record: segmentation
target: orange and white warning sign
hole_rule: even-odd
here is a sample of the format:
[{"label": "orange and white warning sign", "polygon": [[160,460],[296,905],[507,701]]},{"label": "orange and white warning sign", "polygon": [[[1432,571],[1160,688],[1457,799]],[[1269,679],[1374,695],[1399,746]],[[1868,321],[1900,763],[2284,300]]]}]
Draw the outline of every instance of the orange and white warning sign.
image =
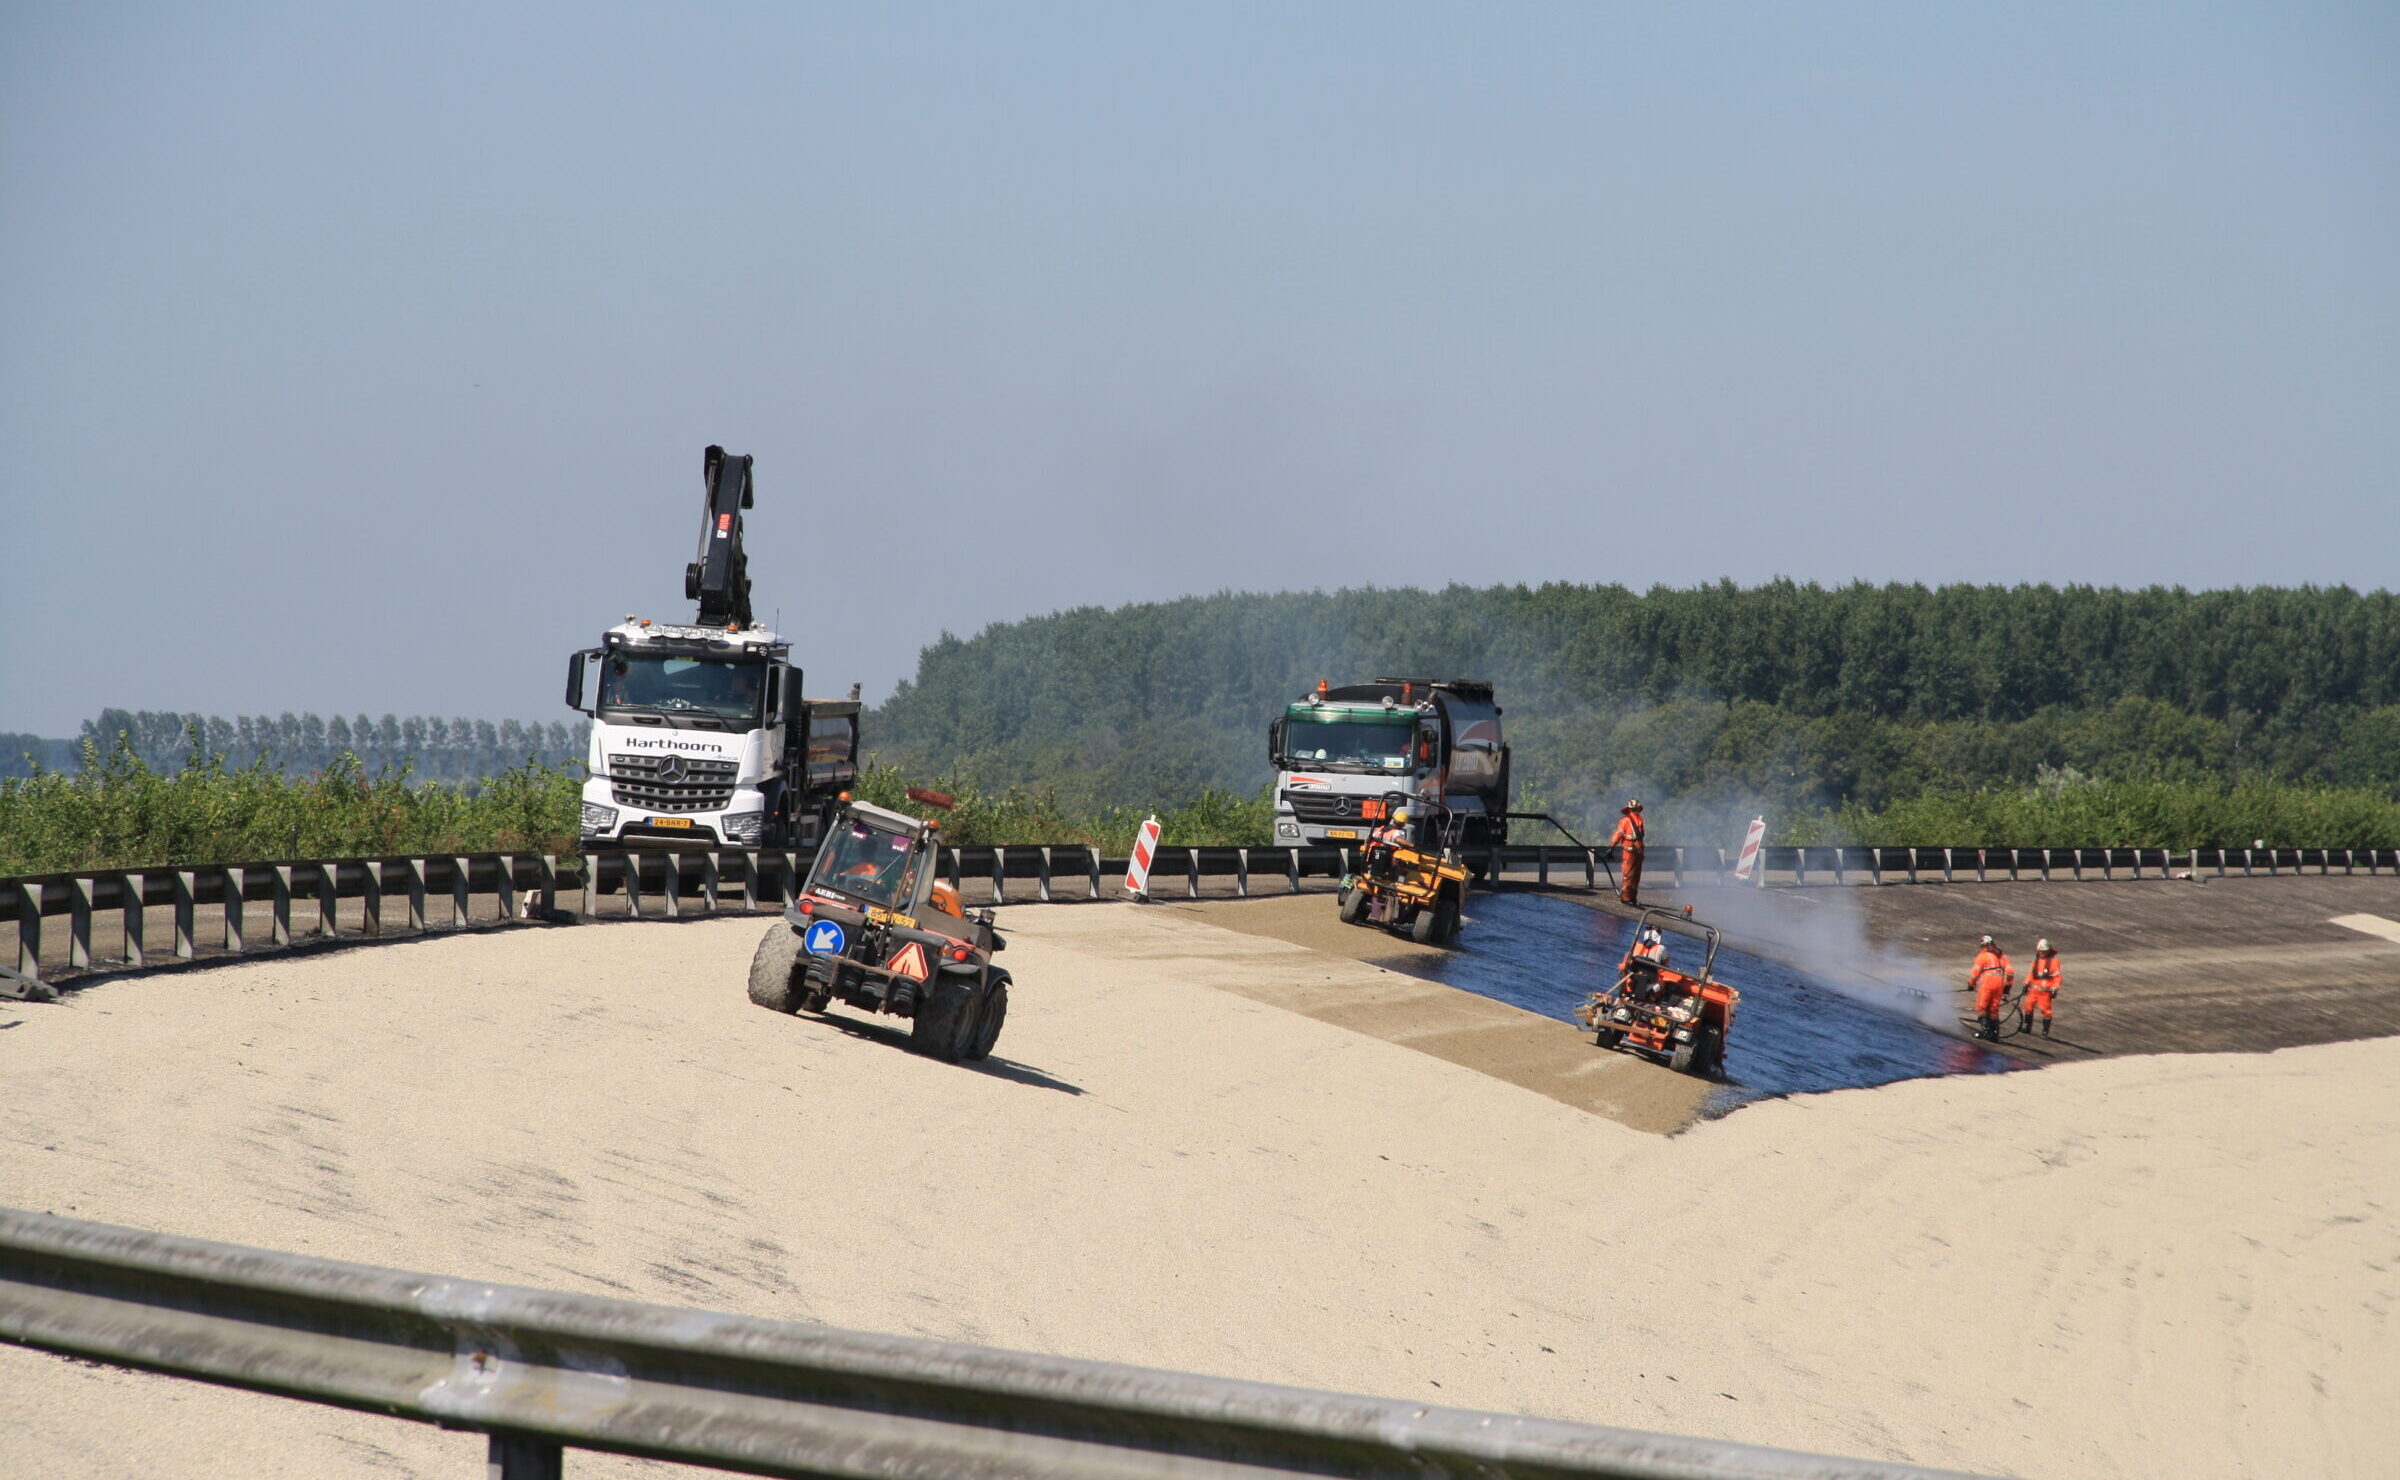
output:
[{"label": "orange and white warning sign", "polygon": [[1128,867],[1123,886],[1126,893],[1138,899],[1148,899],[1147,883],[1162,829],[1161,821],[1153,814],[1140,825],[1128,862]]},{"label": "orange and white warning sign", "polygon": [[908,941],[885,962],[885,969],[893,974],[921,983],[927,979],[930,970],[922,942]]}]

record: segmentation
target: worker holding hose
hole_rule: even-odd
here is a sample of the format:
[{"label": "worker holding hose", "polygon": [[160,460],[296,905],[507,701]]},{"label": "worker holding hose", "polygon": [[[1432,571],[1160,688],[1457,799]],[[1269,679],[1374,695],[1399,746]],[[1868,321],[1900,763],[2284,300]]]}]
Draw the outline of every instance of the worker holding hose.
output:
[{"label": "worker holding hose", "polygon": [[1980,947],[1969,975],[1968,986],[1975,994],[1975,1010],[1978,1021],[1977,1037],[1995,1041],[1999,1035],[1999,1018],[2006,1005],[2008,994],[2014,983],[2013,965],[1989,934],[1982,936]]},{"label": "worker holding hose", "polygon": [[1622,902],[1629,905],[1638,903],[1638,889],[1641,876],[1646,830],[1642,815],[1643,807],[1639,799],[1631,799],[1621,810],[1621,819],[1610,839],[1611,845],[1618,850],[1620,881],[1619,895]]},{"label": "worker holding hose", "polygon": [[2039,1015],[2041,1036],[2051,1036],[2053,998],[2062,986],[2063,978],[2057,955],[2047,938],[2037,940],[2036,950],[2030,966],[2022,1003],[2023,1021],[2022,1032],[2032,1034],[2037,1013]]}]

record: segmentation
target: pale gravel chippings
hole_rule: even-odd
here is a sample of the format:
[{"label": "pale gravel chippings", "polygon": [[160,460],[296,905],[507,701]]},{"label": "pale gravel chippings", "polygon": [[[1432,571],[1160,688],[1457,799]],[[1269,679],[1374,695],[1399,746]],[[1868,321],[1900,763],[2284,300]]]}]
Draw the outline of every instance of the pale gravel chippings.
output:
[{"label": "pale gravel chippings", "polygon": [[[1760,1104],[1670,1138],[1636,1131],[1456,1063],[1268,1004],[1277,991],[1384,990],[1379,969],[1160,910],[1010,908],[1012,1014],[990,1073],[911,1056],[899,1025],[777,1017],[748,1005],[741,982],[761,919],[516,931],[107,981],[54,1007],[0,1006],[0,1203],[413,1269],[1262,1379],[2034,1476],[2383,1475],[2400,1443],[2400,1039],[2251,1054],[2137,1057]],[[482,1458],[471,1436],[0,1349],[0,1475],[466,1475]],[[577,1475],[651,1467],[576,1455]]]}]

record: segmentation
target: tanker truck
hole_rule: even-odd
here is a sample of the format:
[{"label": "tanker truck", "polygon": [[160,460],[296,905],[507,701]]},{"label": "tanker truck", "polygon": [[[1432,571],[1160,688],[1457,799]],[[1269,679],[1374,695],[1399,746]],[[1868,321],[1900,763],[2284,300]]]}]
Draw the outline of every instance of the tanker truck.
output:
[{"label": "tanker truck", "polygon": [[1270,760],[1275,769],[1275,843],[1280,847],[1358,842],[1380,825],[1400,799],[1422,799],[1438,805],[1456,825],[1455,844],[1470,849],[1507,842],[1510,769],[1492,684],[1481,681],[1388,677],[1336,688],[1325,681],[1293,703],[1270,725]]}]

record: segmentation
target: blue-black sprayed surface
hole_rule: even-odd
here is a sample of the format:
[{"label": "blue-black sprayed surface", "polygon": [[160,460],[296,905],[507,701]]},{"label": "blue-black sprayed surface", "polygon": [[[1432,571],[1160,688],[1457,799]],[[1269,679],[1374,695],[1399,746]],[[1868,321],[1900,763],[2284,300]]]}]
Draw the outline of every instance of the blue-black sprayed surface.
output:
[{"label": "blue-black sprayed surface", "polygon": [[[1716,956],[1715,976],[1740,990],[1741,999],[1727,1044],[1721,1092],[1712,1098],[1708,1113],[1719,1114],[1757,1098],[1877,1085],[1907,1078],[2004,1071],[2025,1066],[2015,1060],[1905,1015],[1906,1002],[1897,998],[1889,1008],[1848,996],[1806,972],[1727,947]],[[1615,915],[1528,891],[1472,895],[1457,948],[1437,956],[1416,956],[1378,963],[1568,1022],[1590,992],[1613,983],[1635,924]],[[1670,966],[1697,971],[1703,947],[1699,942],[1669,934]]]}]

